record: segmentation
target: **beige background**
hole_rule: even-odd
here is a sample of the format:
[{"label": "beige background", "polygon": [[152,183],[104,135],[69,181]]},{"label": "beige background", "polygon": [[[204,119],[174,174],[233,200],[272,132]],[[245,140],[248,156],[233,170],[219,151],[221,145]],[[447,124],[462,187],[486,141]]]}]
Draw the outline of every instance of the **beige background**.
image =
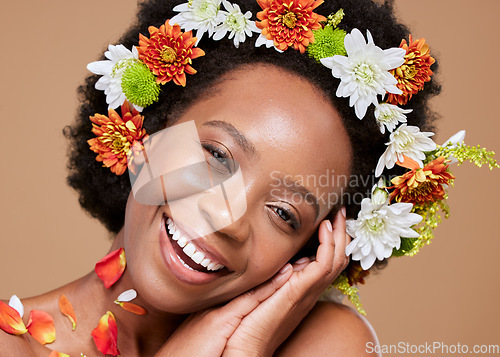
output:
[{"label": "beige background", "polygon": [[[36,0],[4,2],[0,5],[2,38],[0,110],[2,129],[0,195],[0,297],[7,298],[12,294],[27,296],[40,293],[76,278],[92,270],[94,263],[108,250],[109,238],[104,229],[80,210],[75,194],[65,185],[65,141],[60,131],[73,119],[77,102],[75,90],[86,74],[86,64],[96,59],[109,43],[113,44],[134,17],[136,0],[37,1]],[[452,217],[437,230],[437,239],[414,258],[394,260],[381,274],[371,277],[362,289],[362,298],[370,320],[377,331],[382,344],[410,343],[421,344],[439,341],[449,344],[500,344],[499,272],[500,236],[498,232],[499,170],[491,172],[485,167],[478,169],[469,164],[452,170],[458,178],[451,194]],[[445,91],[432,104],[442,115],[436,140],[439,144],[460,129],[467,129],[466,142],[472,145],[479,144],[500,152],[497,130],[500,126],[497,112],[500,71],[498,67],[498,16],[500,2],[493,0],[462,1],[458,0],[397,0],[398,13],[413,29],[414,37],[425,37],[441,64],[440,77]]]}]

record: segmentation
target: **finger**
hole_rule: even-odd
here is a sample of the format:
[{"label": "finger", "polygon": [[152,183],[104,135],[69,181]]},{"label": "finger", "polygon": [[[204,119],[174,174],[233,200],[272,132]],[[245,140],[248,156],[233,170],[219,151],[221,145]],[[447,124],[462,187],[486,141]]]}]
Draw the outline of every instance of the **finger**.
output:
[{"label": "finger", "polygon": [[345,249],[346,245],[346,237],[344,209],[341,209],[335,217],[333,228],[329,221],[322,222],[318,234],[320,244],[317,251],[316,260],[317,265],[311,265],[311,268],[308,267],[305,269],[316,270],[316,274],[320,274],[319,279],[323,278],[330,283],[333,276],[339,273],[346,261]]},{"label": "finger", "polygon": [[346,243],[346,248],[352,240],[352,237],[346,233],[345,237]]},{"label": "finger", "polygon": [[[346,246],[345,244],[346,248],[347,248],[347,247],[350,243],[352,241],[352,237],[346,233]],[[346,268],[349,263],[350,259],[350,257],[348,256],[346,256],[346,261],[344,266],[344,270]]]},{"label": "finger", "polygon": [[319,245],[317,251],[316,258],[316,262],[320,264],[327,269],[331,269],[333,262],[334,254],[336,249],[333,234],[333,230],[331,222],[328,220],[322,222],[318,233]]},{"label": "finger", "polygon": [[334,257],[334,270],[342,270],[348,260],[345,253],[347,241],[346,226],[345,207],[342,208],[337,215],[334,224],[334,230],[333,234],[335,242],[336,247]]},{"label": "finger", "polygon": [[232,300],[220,309],[221,313],[230,313],[241,318],[245,316],[255,309],[259,304],[265,300],[283,286],[293,273],[292,265],[286,264],[272,279],[237,297]]},{"label": "finger", "polygon": [[295,262],[293,265],[293,270],[294,272],[301,271],[314,260],[308,257],[303,257]]}]

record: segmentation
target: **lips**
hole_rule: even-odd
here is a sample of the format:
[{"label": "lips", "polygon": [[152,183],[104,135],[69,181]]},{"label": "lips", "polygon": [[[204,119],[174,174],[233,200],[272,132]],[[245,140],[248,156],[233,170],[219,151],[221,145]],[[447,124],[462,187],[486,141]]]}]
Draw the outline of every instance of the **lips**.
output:
[{"label": "lips", "polygon": [[194,240],[178,225],[170,218],[164,215],[162,222],[163,228],[160,235],[160,240],[161,248],[165,263],[172,273],[180,280],[186,283],[193,284],[200,284],[210,282],[230,273],[230,269],[225,266],[223,258],[211,247],[204,242],[202,238]]}]

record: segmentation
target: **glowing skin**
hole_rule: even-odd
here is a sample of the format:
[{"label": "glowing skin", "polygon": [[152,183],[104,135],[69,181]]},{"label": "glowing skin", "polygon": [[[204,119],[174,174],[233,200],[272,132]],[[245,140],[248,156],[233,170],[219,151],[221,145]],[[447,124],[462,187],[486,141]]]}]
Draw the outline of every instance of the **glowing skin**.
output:
[{"label": "glowing skin", "polygon": [[[240,195],[248,202],[245,215],[233,224],[200,239],[206,251],[213,252],[230,271],[206,282],[195,279],[186,267],[186,278],[182,278],[182,269],[174,269],[167,258],[171,249],[164,222],[171,214],[168,206],[148,206],[137,203],[133,197],[129,197],[124,228],[115,243],[123,245],[127,253],[128,277],[142,299],[156,309],[176,313],[188,313],[226,301],[269,279],[293,256],[302,248],[332,207],[320,200],[316,206],[306,199],[299,200],[299,192],[308,191],[316,196],[340,191],[338,187],[306,186],[300,189],[289,184],[295,178],[318,176],[333,170],[337,175],[348,175],[351,160],[350,143],[337,111],[322,95],[320,91],[303,79],[270,65],[249,66],[225,76],[216,89],[205,98],[198,100],[182,114],[175,124],[194,120],[208,159],[213,159],[210,155],[224,155],[237,161],[241,167],[246,191]],[[222,205],[208,200],[199,206],[208,220],[215,223],[227,212]],[[284,183],[277,187],[277,181]]]},{"label": "glowing skin", "polygon": [[[175,242],[167,233],[165,222],[171,215],[169,205],[142,205],[129,196],[124,227],[117,235],[110,250],[125,248],[127,263],[125,272],[115,285],[106,290],[94,272],[58,289],[30,299],[23,299],[25,310],[42,309],[54,317],[58,339],[49,347],[75,356],[83,351],[89,356],[99,354],[89,336],[103,314],[111,310],[117,319],[119,348],[131,356],[153,356],[163,347],[177,351],[198,346],[204,351],[207,342],[220,341],[219,325],[207,327],[203,320],[197,324],[186,318],[191,313],[224,303],[270,279],[298,252],[316,231],[331,210],[333,205],[320,200],[316,206],[309,200],[296,198],[309,192],[317,196],[339,192],[341,187],[317,186],[305,181],[303,187],[290,183],[298,178],[315,177],[333,172],[338,175],[349,175],[351,158],[350,143],[338,113],[318,89],[302,78],[269,65],[257,65],[242,68],[225,76],[209,94],[198,100],[179,117],[176,123],[194,121],[207,161],[223,162],[224,155],[233,158],[241,167],[245,188],[236,199],[246,199],[247,209],[243,216],[232,224],[194,241],[196,247],[205,252],[211,261],[226,266],[217,273],[200,273],[185,267],[176,257]],[[322,244],[318,261],[310,263],[308,274],[288,271],[286,278],[291,277],[301,292],[297,311],[283,317],[283,323],[293,329],[308,312],[322,289],[328,285],[347,263],[344,252],[349,239],[345,234],[345,221],[336,219],[333,228],[334,243]],[[326,319],[318,319],[322,314],[310,313],[314,320],[303,325],[314,324],[315,328],[300,329],[302,337],[288,337],[291,331],[277,325],[272,336],[283,334],[276,343],[297,341],[298,346],[310,346],[306,342],[316,338],[324,342],[331,341],[331,336],[339,336],[333,343],[319,346],[328,346],[356,338],[354,346],[365,346],[366,341],[374,339],[364,333],[358,318],[340,308],[322,306],[329,311]],[[19,339],[4,333],[0,335],[0,345],[24,355],[48,355],[46,348],[31,341],[29,335]],[[131,288],[137,289],[138,295],[134,302],[147,309],[147,315],[139,316],[123,310],[113,302],[120,293]],[[203,216],[215,226],[227,211],[219,201],[205,200],[199,206]],[[59,311],[57,302],[61,294],[65,294],[75,308],[79,320],[77,329],[72,331],[66,318]],[[272,296],[281,308],[289,301],[282,297],[291,289],[291,285]],[[327,234],[329,222],[323,222],[320,236],[324,242],[333,238]],[[274,320],[264,312],[254,318],[272,325]],[[232,345],[238,344],[238,336],[248,339],[243,328],[237,330]],[[192,228],[175,222],[187,236]],[[241,302],[256,295],[243,295],[231,301]],[[334,265],[336,269],[325,275],[325,267]],[[333,335],[321,338],[321,332],[329,333],[337,327]],[[294,265],[294,269],[303,269],[309,262]],[[266,291],[274,285],[267,283],[260,286]],[[271,308],[275,313],[289,310]]]}]

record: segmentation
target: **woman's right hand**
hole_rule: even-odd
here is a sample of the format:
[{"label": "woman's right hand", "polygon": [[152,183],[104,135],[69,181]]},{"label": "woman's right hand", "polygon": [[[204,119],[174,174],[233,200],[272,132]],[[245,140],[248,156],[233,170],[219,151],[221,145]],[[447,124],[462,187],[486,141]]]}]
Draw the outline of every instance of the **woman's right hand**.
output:
[{"label": "woman's right hand", "polygon": [[235,298],[223,306],[212,308],[192,314],[174,333],[156,355],[157,357],[172,356],[222,356],[253,355],[258,356],[271,355],[293,331],[314,306],[320,294],[340,273],[347,266],[348,260],[345,254],[345,248],[350,239],[346,234],[345,225],[345,216],[339,212],[336,217],[333,229],[329,221],[322,222],[319,231],[319,245],[315,261],[306,258],[300,260],[293,265],[287,264],[270,280]]}]

